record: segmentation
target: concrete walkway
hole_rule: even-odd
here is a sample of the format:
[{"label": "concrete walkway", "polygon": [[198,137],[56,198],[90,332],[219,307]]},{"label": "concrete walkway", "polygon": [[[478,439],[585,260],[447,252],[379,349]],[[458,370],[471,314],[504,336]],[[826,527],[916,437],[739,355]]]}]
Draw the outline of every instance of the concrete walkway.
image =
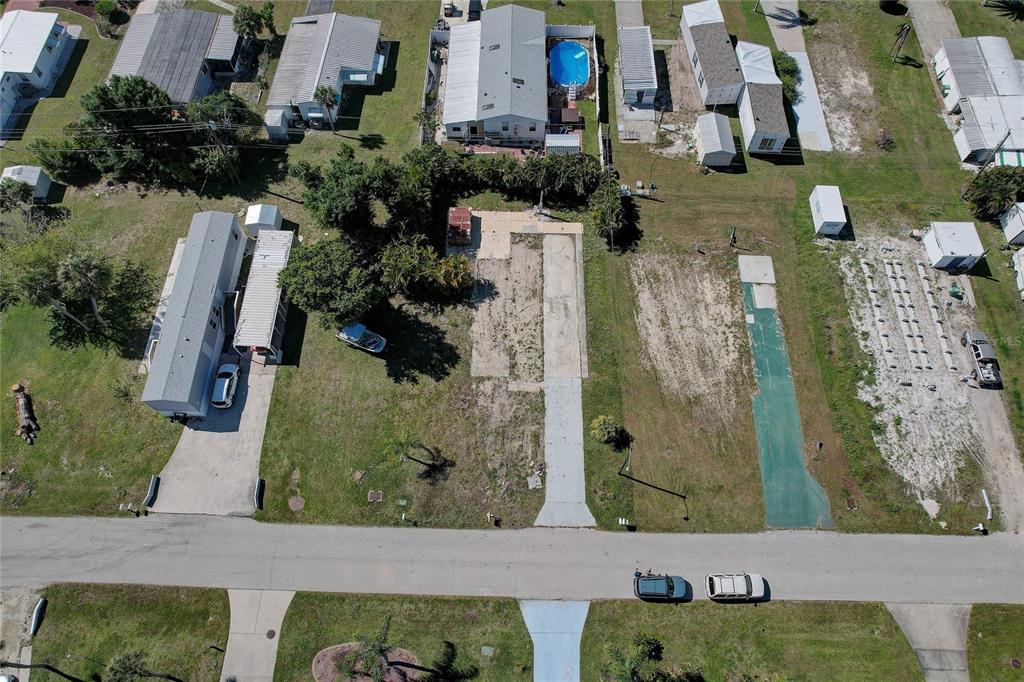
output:
[{"label": "concrete walkway", "polygon": [[253,495],[259,472],[259,463],[276,370],[276,366],[263,366],[246,360],[241,364],[242,372],[233,407],[226,410],[210,409],[206,420],[184,429],[174,452],[162,471],[158,497],[151,511],[165,513],[232,515],[251,515],[254,511]]},{"label": "concrete walkway", "polygon": [[900,626],[915,652],[924,672],[926,682],[969,682],[966,642],[971,606],[965,605],[886,603],[887,608]]},{"label": "concrete walkway", "polygon": [[802,79],[798,89],[801,96],[799,102],[793,108],[797,121],[797,128],[798,136],[802,148],[815,151],[833,152],[833,147],[826,123],[822,105],[809,59],[806,52],[786,51],[799,65]]},{"label": "concrete walkway", "polygon": [[231,679],[237,682],[272,682],[282,622],[295,592],[289,591],[237,590],[229,589],[230,618],[229,635],[221,676],[222,682]]},{"label": "concrete walkway", "polygon": [[760,3],[764,13],[774,40],[779,49],[788,52],[807,52],[803,36],[797,0],[768,0]]},{"label": "concrete walkway", "polygon": [[909,12],[918,41],[922,48],[927,65],[941,47],[941,40],[945,38],[959,38],[961,34],[954,16],[946,3],[942,0],[907,0]]},{"label": "concrete walkway", "polygon": [[533,679],[539,682],[578,682],[580,678],[580,642],[589,607],[589,601],[520,601],[520,608],[532,641],[534,654]]},{"label": "concrete walkway", "polygon": [[840,534],[826,531],[779,531],[751,534],[673,534],[605,532],[588,529],[532,528],[521,530],[468,530],[318,526],[260,523],[248,518],[187,515],[152,515],[140,518],[52,518],[3,516],[0,520],[0,588],[32,587],[59,582],[150,584],[236,589],[442,595],[583,600],[632,598],[632,573],[650,567],[652,559],[691,581],[736,566],[763,574],[770,584],[772,600],[876,601],[911,603],[1024,603],[1024,536],[1003,533],[981,536]]},{"label": "concrete walkway", "polygon": [[644,20],[642,2],[641,0],[615,0],[616,20],[617,26],[622,27],[637,27],[645,25]]}]

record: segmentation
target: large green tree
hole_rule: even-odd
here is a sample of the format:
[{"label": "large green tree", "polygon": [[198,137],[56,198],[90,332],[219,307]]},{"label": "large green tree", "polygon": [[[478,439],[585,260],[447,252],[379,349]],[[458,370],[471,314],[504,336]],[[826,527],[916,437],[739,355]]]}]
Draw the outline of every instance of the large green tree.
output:
[{"label": "large green tree", "polygon": [[970,204],[975,217],[985,220],[995,219],[1003,212],[1014,204],[1024,192],[1024,169],[1015,167],[997,166],[980,172],[967,187],[964,197]]},{"label": "large green tree", "polygon": [[300,246],[292,254],[288,264],[279,276],[279,282],[292,302],[304,311],[317,313],[321,325],[328,329],[341,326],[364,315],[384,299],[386,292],[380,284],[377,274],[348,243],[337,239],[325,239],[309,245]]}]

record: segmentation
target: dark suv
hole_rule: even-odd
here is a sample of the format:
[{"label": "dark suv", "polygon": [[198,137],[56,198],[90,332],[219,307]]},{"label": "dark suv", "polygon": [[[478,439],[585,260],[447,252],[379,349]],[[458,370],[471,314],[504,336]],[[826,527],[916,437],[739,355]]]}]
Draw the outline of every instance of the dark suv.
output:
[{"label": "dark suv", "polygon": [[681,577],[648,573],[644,574],[637,571],[634,576],[634,593],[637,598],[646,601],[673,602],[685,599],[688,589],[687,582]]}]

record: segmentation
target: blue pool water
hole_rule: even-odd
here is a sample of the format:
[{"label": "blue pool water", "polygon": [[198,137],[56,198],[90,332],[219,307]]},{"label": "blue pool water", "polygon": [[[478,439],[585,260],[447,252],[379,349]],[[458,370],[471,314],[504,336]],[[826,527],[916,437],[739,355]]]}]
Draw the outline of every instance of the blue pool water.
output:
[{"label": "blue pool water", "polygon": [[556,83],[563,86],[576,85],[582,86],[588,82],[590,73],[590,67],[588,54],[584,46],[577,42],[571,41],[563,41],[556,44],[552,49],[549,56],[550,60],[550,75]]}]

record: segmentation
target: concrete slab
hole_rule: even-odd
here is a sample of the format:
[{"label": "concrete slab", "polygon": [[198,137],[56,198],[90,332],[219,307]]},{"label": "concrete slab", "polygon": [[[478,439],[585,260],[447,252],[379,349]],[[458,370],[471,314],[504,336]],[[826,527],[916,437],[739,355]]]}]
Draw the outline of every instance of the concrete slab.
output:
[{"label": "concrete slab", "polygon": [[777,293],[775,285],[767,284],[753,284],[752,289],[754,307],[760,309],[766,308],[777,309]]},{"label": "concrete slab", "polygon": [[798,0],[765,0],[761,6],[769,25],[770,30],[777,47],[784,51],[793,51],[806,52],[801,23],[799,17]]},{"label": "concrete slab", "polygon": [[886,603],[887,608],[900,626],[916,654],[924,672],[926,682],[969,682],[966,651],[966,639],[971,607],[966,605],[891,603]]},{"label": "concrete slab", "polygon": [[795,51],[787,52],[793,57],[799,66],[803,80],[797,88],[801,95],[800,101],[793,107],[797,120],[798,137],[802,148],[814,151],[833,151],[833,147],[826,123],[822,106],[811,65],[807,53]]},{"label": "concrete slab", "polygon": [[544,383],[545,401],[545,502],[534,525],[569,527],[592,526],[597,524],[586,503],[584,467],[581,379],[577,377],[546,377]]},{"label": "concrete slab", "polygon": [[955,18],[945,1],[937,0],[907,0],[909,15],[914,27],[914,32],[923,51],[926,64],[930,64],[932,58],[941,47],[941,40],[945,38],[960,38],[961,34]]},{"label": "concrete slab", "polygon": [[643,9],[641,0],[616,0],[615,5],[617,25],[621,27],[635,27],[644,26],[644,20]]},{"label": "concrete slab", "polygon": [[543,243],[544,301],[544,365],[545,377],[580,377],[582,372],[580,326],[580,294],[578,285],[576,241],[571,235],[546,235]]},{"label": "concrete slab", "polygon": [[272,682],[281,626],[294,592],[288,591],[228,590],[230,609],[229,636],[221,674],[222,682],[230,679],[240,682]]},{"label": "concrete slab", "polygon": [[162,471],[159,492],[152,511],[162,513],[233,515],[250,515],[254,512],[253,494],[259,473],[260,456],[276,370],[276,366],[259,365],[246,359],[241,363],[242,373],[233,406],[227,410],[211,409],[207,419],[184,429],[174,452]]},{"label": "concrete slab", "polygon": [[533,679],[548,682],[577,682],[580,678],[580,642],[589,607],[589,602],[563,601],[520,601],[520,609],[533,642],[534,656]]},{"label": "concrete slab", "polygon": [[756,256],[740,255],[738,259],[739,263],[740,281],[758,284],[775,284],[776,282],[773,266],[772,258],[768,256]]}]

